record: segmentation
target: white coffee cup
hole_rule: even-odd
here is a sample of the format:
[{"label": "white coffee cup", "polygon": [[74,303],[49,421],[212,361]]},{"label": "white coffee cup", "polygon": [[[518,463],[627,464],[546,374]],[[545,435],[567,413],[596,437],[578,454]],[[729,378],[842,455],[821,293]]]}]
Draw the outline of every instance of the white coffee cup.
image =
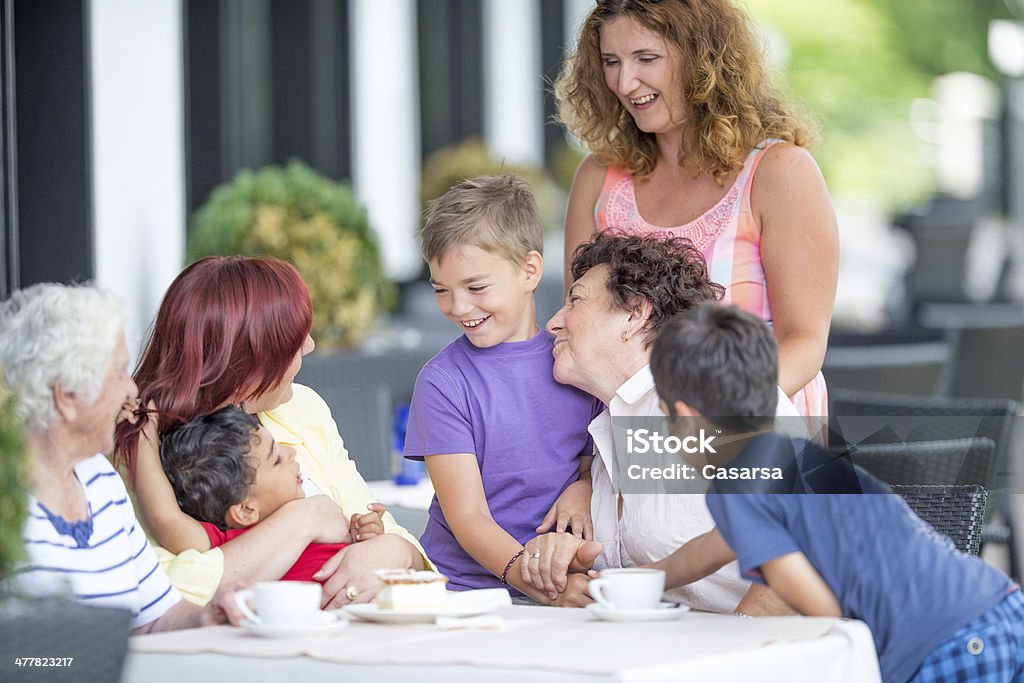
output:
[{"label": "white coffee cup", "polygon": [[659,606],[664,591],[665,579],[665,572],[657,569],[639,568],[601,570],[600,577],[589,582],[589,592],[596,602],[609,609],[626,610],[634,610],[653,609]]},{"label": "white coffee cup", "polygon": [[[256,624],[269,625],[281,625],[310,623],[318,618],[322,594],[321,584],[310,582],[285,581],[257,582],[249,589],[239,591],[235,593],[235,600],[238,607],[248,620]],[[254,602],[256,610],[252,611],[249,606],[250,599]]]}]

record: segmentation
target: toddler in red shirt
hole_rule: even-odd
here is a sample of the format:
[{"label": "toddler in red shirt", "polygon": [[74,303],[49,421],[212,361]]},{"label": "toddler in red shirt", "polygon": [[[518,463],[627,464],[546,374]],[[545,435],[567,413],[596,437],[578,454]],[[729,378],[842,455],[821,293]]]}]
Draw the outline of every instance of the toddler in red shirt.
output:
[{"label": "toddler in red shirt", "polygon": [[[257,418],[229,405],[208,415],[198,417],[168,433],[161,442],[160,453],[161,461],[181,510],[200,523],[184,545],[202,552],[225,543],[241,534],[288,502],[306,497],[302,477],[294,448],[277,443]],[[352,534],[339,507],[336,519],[332,515],[312,522],[322,525],[317,537],[335,542],[310,543],[294,564],[280,579],[285,580],[314,581],[313,576],[329,558],[352,542]],[[359,524],[359,540],[367,540],[384,531],[379,516],[382,510],[375,510],[370,514],[378,517],[375,523],[363,516]]]}]

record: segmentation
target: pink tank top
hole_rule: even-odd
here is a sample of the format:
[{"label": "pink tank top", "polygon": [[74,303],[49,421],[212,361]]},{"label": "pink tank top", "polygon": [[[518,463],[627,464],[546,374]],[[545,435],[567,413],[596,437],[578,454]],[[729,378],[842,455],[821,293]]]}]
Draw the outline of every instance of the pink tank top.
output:
[{"label": "pink tank top", "polygon": [[[625,170],[618,167],[608,167],[603,185],[595,207],[595,220],[598,231],[614,228],[630,233],[669,235],[687,238],[702,252],[708,265],[710,279],[726,288],[723,303],[734,304],[772,324],[772,315],[767,293],[767,284],[760,251],[760,231],[752,213],[750,198],[754,174],[766,150],[778,140],[771,140],[760,144],[751,151],[735,181],[722,198],[705,213],[689,223],[674,227],[654,226],[643,219],[638,210],[633,179]],[[797,411],[804,416],[827,416],[827,389],[821,372],[792,398]]]}]

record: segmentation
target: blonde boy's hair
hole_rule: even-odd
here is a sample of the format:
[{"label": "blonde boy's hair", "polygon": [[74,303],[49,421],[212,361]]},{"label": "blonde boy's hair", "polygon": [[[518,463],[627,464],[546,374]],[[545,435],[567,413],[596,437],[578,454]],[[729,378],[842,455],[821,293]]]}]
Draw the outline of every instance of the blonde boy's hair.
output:
[{"label": "blonde boy's hair", "polygon": [[464,180],[451,187],[443,196],[429,203],[424,222],[419,232],[422,255],[426,261],[440,261],[451,248],[461,246],[473,246],[498,255],[517,265],[522,265],[530,250],[543,254],[543,232],[535,199],[528,184],[510,173],[494,176],[481,176]]}]

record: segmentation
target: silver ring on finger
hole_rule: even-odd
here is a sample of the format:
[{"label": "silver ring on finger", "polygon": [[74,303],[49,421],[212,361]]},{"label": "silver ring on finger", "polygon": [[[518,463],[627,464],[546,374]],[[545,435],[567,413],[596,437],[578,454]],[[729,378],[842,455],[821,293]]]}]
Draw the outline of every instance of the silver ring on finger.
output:
[{"label": "silver ring on finger", "polygon": [[539,552],[533,552],[535,553],[531,553],[530,558],[539,560],[540,559],[542,554]]}]

